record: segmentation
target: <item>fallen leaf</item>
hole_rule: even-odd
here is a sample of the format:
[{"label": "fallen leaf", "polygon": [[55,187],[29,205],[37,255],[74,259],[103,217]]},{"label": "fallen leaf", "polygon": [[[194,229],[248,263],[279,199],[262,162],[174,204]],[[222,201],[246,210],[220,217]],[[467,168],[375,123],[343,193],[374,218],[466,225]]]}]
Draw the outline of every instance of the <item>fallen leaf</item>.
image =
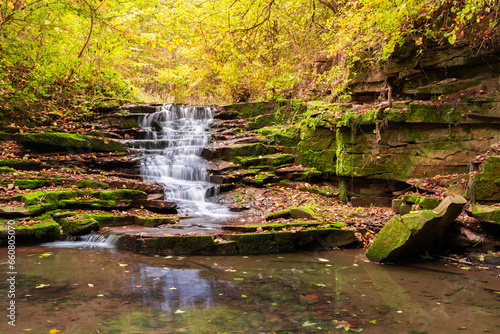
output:
[{"label": "fallen leaf", "polygon": [[51,329],[53,330],[49,330],[51,331],[48,333],[53,334],[60,332],[60,330],[55,329]]},{"label": "fallen leaf", "polygon": [[306,295],[306,298],[311,299],[316,299],[319,297],[316,295],[310,294],[312,295]]}]

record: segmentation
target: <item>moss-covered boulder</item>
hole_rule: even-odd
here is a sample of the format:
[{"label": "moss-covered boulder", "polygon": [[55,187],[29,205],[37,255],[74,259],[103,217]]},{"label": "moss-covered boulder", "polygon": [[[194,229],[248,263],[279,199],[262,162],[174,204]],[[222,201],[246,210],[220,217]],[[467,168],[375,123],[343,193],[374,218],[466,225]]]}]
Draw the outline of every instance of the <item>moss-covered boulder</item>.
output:
[{"label": "moss-covered boulder", "polygon": [[372,244],[366,253],[367,258],[373,261],[382,262],[395,262],[417,257],[422,253],[430,249],[438,243],[447,227],[455,220],[462,211],[466,201],[463,197],[457,195],[446,197],[435,210],[425,210],[413,212],[402,217],[394,216],[382,229],[375,238]]},{"label": "moss-covered boulder", "polygon": [[475,218],[482,222],[486,222],[491,223],[500,224],[500,207],[496,206],[477,205],[473,205],[470,211],[470,214]]},{"label": "moss-covered boulder", "polygon": [[474,193],[476,201],[491,201],[500,202],[500,156],[491,156],[483,166],[483,170],[479,173],[474,176],[473,185]]},{"label": "moss-covered boulder", "polygon": [[81,235],[88,234],[94,231],[98,231],[100,228],[99,222],[90,215],[86,214],[75,214],[75,215],[65,218],[58,220],[63,232],[70,235]]},{"label": "moss-covered boulder", "polygon": [[16,222],[11,224],[7,221],[0,223],[0,245],[7,245],[7,236],[13,233],[8,231],[14,228],[15,232],[16,243],[46,242],[60,239],[61,235],[60,227],[56,222],[49,218],[41,220],[30,221],[26,224],[21,225]]},{"label": "moss-covered boulder", "polygon": [[259,156],[241,157],[236,157],[234,161],[244,167],[255,166],[281,166],[293,163],[295,159],[294,155],[290,154],[274,154],[270,155]]},{"label": "moss-covered boulder", "polygon": [[264,136],[269,140],[271,144],[275,145],[291,147],[296,147],[300,141],[300,135],[301,125],[295,125],[284,128],[282,127],[267,127],[254,131]]},{"label": "moss-covered boulder", "polygon": [[121,143],[111,139],[105,139],[89,136],[77,134],[51,132],[53,133],[25,133],[15,135],[15,139],[24,146],[32,149],[44,151],[75,151],[79,153],[100,152],[124,152],[128,149]]},{"label": "moss-covered boulder", "polygon": [[27,179],[21,179],[14,182],[15,186],[22,190],[29,189],[36,189],[52,185],[52,181],[44,178],[29,178]]},{"label": "moss-covered boulder", "polygon": [[442,200],[441,198],[434,198],[426,196],[411,194],[403,195],[402,198],[393,200],[392,205],[394,212],[404,215],[409,213],[410,211],[423,210],[431,210],[435,208],[439,205]]},{"label": "moss-covered boulder", "polygon": [[92,180],[83,180],[76,184],[77,188],[81,188],[98,189],[108,189],[109,187],[109,185],[105,183]]}]

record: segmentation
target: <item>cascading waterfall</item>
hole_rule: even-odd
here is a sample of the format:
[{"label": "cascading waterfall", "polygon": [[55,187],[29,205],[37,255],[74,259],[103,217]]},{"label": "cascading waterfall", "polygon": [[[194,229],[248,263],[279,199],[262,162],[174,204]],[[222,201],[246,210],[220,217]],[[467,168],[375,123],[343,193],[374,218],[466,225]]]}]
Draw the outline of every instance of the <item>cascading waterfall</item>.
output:
[{"label": "cascading waterfall", "polygon": [[133,140],[133,146],[139,153],[141,157],[141,175],[145,180],[159,183],[163,185],[166,199],[177,203],[180,213],[191,216],[228,216],[228,209],[214,202],[210,202],[209,198],[218,194],[217,186],[211,183],[209,174],[207,170],[207,163],[201,156],[202,151],[209,143],[209,134],[210,126],[213,121],[212,108],[207,106],[193,106],[170,104],[164,104],[155,112],[144,116],[140,123],[141,127],[147,130],[146,139]]}]

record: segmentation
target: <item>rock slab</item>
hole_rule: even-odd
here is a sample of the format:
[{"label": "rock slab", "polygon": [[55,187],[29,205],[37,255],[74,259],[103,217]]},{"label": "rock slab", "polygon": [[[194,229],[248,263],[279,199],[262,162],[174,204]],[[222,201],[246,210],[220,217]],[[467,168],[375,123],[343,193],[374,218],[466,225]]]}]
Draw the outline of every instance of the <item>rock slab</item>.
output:
[{"label": "rock slab", "polygon": [[447,197],[433,210],[424,210],[401,216],[395,216],[386,224],[375,238],[371,246],[365,254],[370,261],[383,262],[398,262],[415,257],[432,248],[441,238],[446,228],[458,217],[467,201],[462,196],[456,195]]}]

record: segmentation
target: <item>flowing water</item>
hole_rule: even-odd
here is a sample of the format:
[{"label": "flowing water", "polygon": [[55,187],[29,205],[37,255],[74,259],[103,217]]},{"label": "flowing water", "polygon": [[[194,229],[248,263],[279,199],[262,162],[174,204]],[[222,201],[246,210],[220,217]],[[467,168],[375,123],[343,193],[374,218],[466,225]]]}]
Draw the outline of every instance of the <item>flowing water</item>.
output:
[{"label": "flowing water", "polygon": [[212,108],[207,106],[164,104],[155,112],[144,116],[140,122],[141,127],[147,131],[144,139],[138,139],[128,142],[137,151],[141,161],[140,175],[145,181],[157,182],[163,186],[166,200],[174,202],[178,205],[179,216],[184,219],[181,223],[171,229],[183,229],[183,233],[210,233],[210,231],[218,231],[219,226],[228,218],[232,216],[227,208],[212,200],[219,194],[218,186],[210,182],[210,176],[207,170],[208,163],[201,156],[202,150],[209,145],[210,137],[210,127],[213,121]]},{"label": "flowing water", "polygon": [[210,177],[207,171],[207,162],[201,157],[202,149],[209,145],[210,127],[213,120],[212,115],[212,108],[207,106],[194,106],[170,104],[164,104],[155,112],[144,116],[140,123],[141,127],[147,131],[145,139],[132,141],[135,147],[139,152],[141,157],[141,175],[145,180],[159,183],[164,186],[166,199],[177,203],[179,207],[179,213],[186,215],[211,216],[222,216],[227,215],[228,209],[208,199],[218,194],[218,189],[216,185],[210,182]]},{"label": "flowing water", "polygon": [[[148,257],[107,248],[87,247],[83,240],[79,248],[61,248],[62,244],[54,243],[33,247],[18,247],[16,251],[15,298],[7,297],[9,285],[5,279],[0,281],[0,296],[3,301],[4,316],[0,324],[0,333],[42,333],[101,334],[212,333],[412,333],[500,333],[500,269],[448,264],[437,262],[399,266],[381,265],[365,262],[361,250],[222,257]],[[6,308],[10,300],[15,300],[16,328],[7,325]],[[7,259],[7,248],[0,250],[0,259]],[[4,260],[0,266],[3,273],[10,272]]]}]

